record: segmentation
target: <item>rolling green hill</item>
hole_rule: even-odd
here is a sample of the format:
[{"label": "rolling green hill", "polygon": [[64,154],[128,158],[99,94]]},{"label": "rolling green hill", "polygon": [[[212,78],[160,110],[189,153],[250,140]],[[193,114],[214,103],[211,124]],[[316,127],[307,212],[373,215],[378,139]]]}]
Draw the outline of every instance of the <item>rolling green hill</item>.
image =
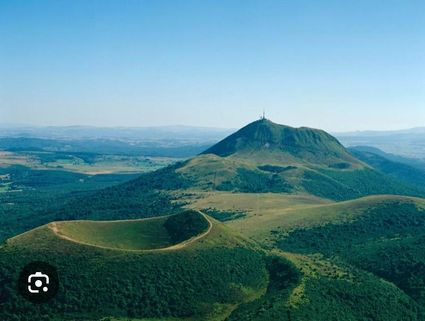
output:
[{"label": "rolling green hill", "polygon": [[[329,258],[340,259],[354,266],[370,272],[395,284],[403,290],[420,304],[425,305],[425,200],[393,196],[385,199],[379,198],[366,198],[333,205],[314,208],[308,210],[311,223],[302,225],[293,224],[292,227],[282,227],[280,236],[277,244],[282,249],[299,253],[320,253]],[[313,219],[323,217],[321,213],[327,213],[326,219]],[[331,217],[328,213],[334,213]]]},{"label": "rolling green hill", "polygon": [[[262,252],[242,237],[232,232],[220,223],[209,218],[212,225],[208,233],[204,233],[192,242],[185,242],[192,235],[204,230],[206,221],[204,217],[196,212],[189,212],[180,215],[155,219],[154,227],[151,221],[135,221],[126,223],[131,235],[119,234],[127,239],[126,249],[108,249],[100,247],[106,244],[110,247],[117,246],[117,238],[111,235],[102,240],[101,246],[85,245],[63,237],[63,233],[91,242],[98,242],[105,229],[97,225],[90,228],[100,229],[100,233],[88,233],[87,226],[82,227],[77,223],[62,222],[56,231],[51,224],[43,226],[8,240],[4,247],[0,248],[0,278],[2,284],[0,320],[49,320],[56,318],[63,320],[98,320],[104,317],[151,317],[160,320],[167,317],[205,319],[209,317],[225,317],[240,303],[255,299],[263,294],[267,287],[269,276],[269,268],[266,258]],[[29,262],[37,259],[45,261],[57,267],[61,285],[58,295],[46,305],[34,305],[24,300],[15,291],[17,275],[22,267]],[[130,251],[136,247],[153,248],[166,245],[155,238],[141,236],[140,240],[132,233],[134,229],[147,232],[151,227],[172,239],[174,235],[185,235],[185,240],[178,246],[148,251]],[[284,259],[278,262],[281,269],[291,269],[291,264]],[[114,229],[119,232],[123,226],[114,227],[109,225],[108,230]],[[167,227],[167,219],[172,219],[172,227]],[[141,224],[149,225],[142,229]]]},{"label": "rolling green hill", "polygon": [[421,170],[425,170],[425,160],[418,158],[411,158],[397,154],[393,154],[385,152],[375,147],[360,145],[352,146],[347,148],[351,152],[360,152],[371,153],[382,157],[393,162],[398,163],[404,164]]},{"label": "rolling green hill", "polygon": [[[282,300],[277,293],[269,293],[249,304],[242,305],[230,316],[229,320],[398,320],[424,320],[424,285],[425,221],[425,199],[387,195],[380,195],[336,203],[324,204],[292,206],[287,209],[275,209],[276,213],[266,212],[262,215],[250,215],[241,221],[231,222],[230,226],[236,228],[245,234],[253,236],[270,248],[280,248],[284,253],[272,251],[292,261],[302,273],[301,281],[291,293],[288,300]],[[275,244],[269,244],[269,237],[275,238]]]},{"label": "rolling green hill", "polygon": [[345,148],[332,136],[321,130],[303,127],[299,128],[293,128],[288,126],[276,124],[266,119],[260,119],[249,124],[203,152],[202,154],[214,154],[221,157],[235,156],[241,158],[263,160],[269,157],[279,161],[283,163],[288,162],[304,164],[325,165],[325,166],[349,168],[363,168],[364,165],[347,152]]},{"label": "rolling green hill", "polygon": [[[424,189],[425,183],[425,165],[418,160],[410,159],[401,157],[396,157],[390,154],[387,154],[375,148],[359,147],[350,148],[350,152],[357,157],[374,168],[398,180],[411,185],[419,189]],[[419,167],[421,163],[422,167]]]},{"label": "rolling green hill", "polygon": [[187,181],[189,186],[204,190],[214,190],[238,192],[259,193],[269,192],[280,193],[306,193],[333,200],[345,200],[370,195],[379,194],[422,195],[423,191],[384,174],[351,155],[335,138],[323,131],[309,128],[294,128],[274,123],[266,119],[261,119],[246,126],[205,151],[200,155],[188,161],[175,170]]},{"label": "rolling green hill", "polygon": [[66,221],[49,223],[49,227],[53,229],[58,236],[82,244],[95,246],[108,249],[143,250],[163,249],[172,247],[179,243],[206,232],[210,224],[203,215],[195,211],[186,211],[172,216],[135,220],[111,221]]},{"label": "rolling green hill", "polygon": [[[141,237],[142,241],[137,240],[137,234],[131,235],[132,246],[119,249],[105,249],[103,245],[116,246],[117,239],[110,235],[100,246],[82,244],[64,237],[63,233],[94,242],[96,238],[94,229],[100,229],[99,234],[103,234],[106,229],[97,224],[113,224],[107,228],[126,235],[121,226],[112,227],[123,222],[99,223],[90,227],[92,233],[88,232],[87,227],[78,226],[80,222],[62,222],[56,231],[51,223],[10,239],[0,250],[0,278],[4,290],[0,298],[0,319],[5,320],[128,320],[234,321],[295,320],[301,321],[320,320],[359,320],[368,314],[369,320],[390,321],[423,321],[424,312],[418,304],[392,284],[345,264],[318,257],[276,251],[267,252],[215,220],[208,218],[212,225],[210,231],[194,241],[175,248],[159,249],[157,240]],[[20,270],[26,263],[40,259],[57,267],[61,283],[58,295],[46,305],[31,305],[15,293],[15,281]],[[188,231],[193,224],[184,218],[192,213],[193,219],[202,222],[203,217],[197,211],[184,214],[149,220],[125,222],[126,230],[148,231],[151,227],[166,234],[162,228],[171,218],[174,231]],[[152,251],[132,250],[141,242]],[[139,225],[148,223],[144,229]],[[202,225],[197,231],[203,231]]]},{"label": "rolling green hill", "polygon": [[[274,251],[276,256],[282,256],[290,260],[299,270],[301,274],[300,283],[288,293],[287,288],[269,288],[265,295],[252,302],[241,305],[225,320],[232,321],[241,321],[245,320],[260,321],[278,320],[283,321],[315,321],[344,320],[356,321],[360,320],[377,321],[387,321],[392,320],[403,321],[414,320],[419,321],[425,319],[425,312],[421,306],[392,284],[373,275],[340,262],[336,263],[328,259],[324,259],[319,256],[308,256]],[[291,276],[286,276],[287,281]]]}]

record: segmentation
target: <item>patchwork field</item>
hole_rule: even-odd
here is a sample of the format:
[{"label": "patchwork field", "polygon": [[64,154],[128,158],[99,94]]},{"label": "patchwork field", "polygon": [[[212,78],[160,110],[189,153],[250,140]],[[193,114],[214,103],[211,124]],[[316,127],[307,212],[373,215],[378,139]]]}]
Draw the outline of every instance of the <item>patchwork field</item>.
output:
[{"label": "patchwork field", "polygon": [[103,154],[75,153],[55,152],[40,152],[26,151],[18,152],[0,151],[0,167],[5,167],[15,165],[20,165],[29,167],[34,169],[57,170],[64,170],[92,175],[97,174],[124,173],[138,173],[152,171],[174,163],[182,158],[160,157],[139,156],[125,155]]}]

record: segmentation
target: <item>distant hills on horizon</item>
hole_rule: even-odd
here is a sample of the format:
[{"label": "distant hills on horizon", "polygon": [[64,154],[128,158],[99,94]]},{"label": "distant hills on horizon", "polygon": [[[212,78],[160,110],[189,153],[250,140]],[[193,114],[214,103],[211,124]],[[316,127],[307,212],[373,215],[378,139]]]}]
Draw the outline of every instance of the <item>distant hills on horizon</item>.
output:
[{"label": "distant hills on horizon", "polygon": [[[182,153],[178,153],[178,157],[186,157],[196,155],[236,131],[236,129],[207,127],[182,126],[124,127],[67,126],[50,126],[42,127],[0,123],[0,149],[7,149],[8,146],[17,142],[4,142],[6,138],[23,138],[27,139],[24,145],[31,141],[29,145],[50,146],[54,140],[62,140],[65,145],[70,141],[79,141],[78,145],[88,145],[91,150],[94,142],[102,145],[100,149],[105,151],[105,145],[112,144],[113,145],[120,144],[120,150],[130,150],[137,153],[147,153],[151,155],[172,155],[179,148],[187,149]],[[377,148],[387,153],[417,159],[425,159],[425,127],[417,127],[409,129],[389,131],[363,131],[331,133],[346,147],[365,146]],[[161,151],[152,150],[155,146],[161,149],[166,149]],[[18,142],[19,146],[23,142]]]},{"label": "distant hills on horizon", "polygon": [[170,126],[134,127],[108,127],[86,126],[28,126],[0,124],[0,137],[25,137],[49,139],[113,139],[138,140],[180,140],[192,142],[215,142],[232,133],[234,129],[223,128],[176,125]]},{"label": "distant hills on horizon", "polygon": [[425,126],[421,127],[416,127],[404,129],[390,130],[362,130],[356,131],[338,132],[334,132],[331,134],[338,136],[370,136],[374,135],[375,136],[389,135],[402,134],[425,134]]},{"label": "distant hills on horizon", "polygon": [[[57,126],[41,126],[21,124],[0,123],[0,136],[19,136],[19,135],[31,137],[63,138],[65,137],[76,138],[157,138],[159,133],[161,139],[163,135],[174,134],[178,136],[173,138],[187,138],[196,139],[192,134],[198,134],[200,139],[211,137],[211,138],[218,137],[223,138],[227,135],[237,130],[236,128],[213,127],[205,126],[179,125],[151,126],[103,126],[81,125]],[[328,131],[333,135],[337,137],[352,137],[375,136],[425,134],[425,126],[393,130],[364,130],[341,132]],[[315,127],[308,128],[319,129]],[[164,138],[170,138],[169,136]]]},{"label": "distant hills on horizon", "polygon": [[368,146],[377,148],[387,153],[418,159],[425,159],[425,127],[419,127],[405,130],[387,131],[365,131],[345,133],[338,133],[334,134],[343,145],[347,147],[362,146]]}]

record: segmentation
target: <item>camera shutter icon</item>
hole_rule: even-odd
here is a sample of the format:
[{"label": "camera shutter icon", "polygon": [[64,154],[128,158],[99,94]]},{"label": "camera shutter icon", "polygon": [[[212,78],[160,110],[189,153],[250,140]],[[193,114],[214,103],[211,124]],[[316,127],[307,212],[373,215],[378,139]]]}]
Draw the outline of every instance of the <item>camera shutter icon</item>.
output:
[{"label": "camera shutter icon", "polygon": [[18,291],[24,298],[33,303],[38,304],[43,304],[54,298],[59,290],[59,277],[56,268],[47,262],[39,261],[32,261],[22,268],[17,284]]},{"label": "camera shutter icon", "polygon": [[[40,289],[41,287],[43,292],[47,292],[49,288],[45,285],[48,285],[50,280],[48,275],[44,274],[41,272],[37,272],[28,276],[28,291],[31,293],[40,293]],[[31,280],[36,279],[34,283]]]}]

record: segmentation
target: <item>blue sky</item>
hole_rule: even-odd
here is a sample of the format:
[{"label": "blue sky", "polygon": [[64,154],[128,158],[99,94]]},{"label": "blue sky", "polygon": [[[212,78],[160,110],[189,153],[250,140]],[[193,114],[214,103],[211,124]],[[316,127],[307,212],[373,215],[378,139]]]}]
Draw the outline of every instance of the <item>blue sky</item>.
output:
[{"label": "blue sky", "polygon": [[312,1],[233,0],[218,1],[153,0],[149,1],[37,0],[0,0],[0,123],[21,123],[41,125],[151,126],[176,124],[235,128],[256,119],[265,107],[268,119],[293,126],[309,126],[334,131],[373,129],[392,129],[425,126],[425,1],[396,0]]}]

